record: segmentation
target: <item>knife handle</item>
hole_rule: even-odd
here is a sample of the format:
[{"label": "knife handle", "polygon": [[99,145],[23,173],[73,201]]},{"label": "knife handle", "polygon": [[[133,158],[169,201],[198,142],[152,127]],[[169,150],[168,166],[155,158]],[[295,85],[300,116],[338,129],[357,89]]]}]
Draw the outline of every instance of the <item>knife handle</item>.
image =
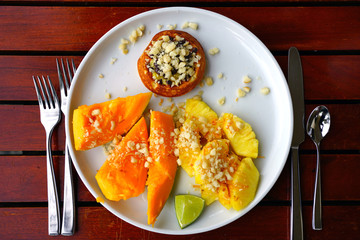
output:
[{"label": "knife handle", "polygon": [[290,240],[303,240],[303,227],[302,210],[301,195],[300,182],[299,159],[299,151],[298,147],[292,147],[291,150],[291,219]]}]

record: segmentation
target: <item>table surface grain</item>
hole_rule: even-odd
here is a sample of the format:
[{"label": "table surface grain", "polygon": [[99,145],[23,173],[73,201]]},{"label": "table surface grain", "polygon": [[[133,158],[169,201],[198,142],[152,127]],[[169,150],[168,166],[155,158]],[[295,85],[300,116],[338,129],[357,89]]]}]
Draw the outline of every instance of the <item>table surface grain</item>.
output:
[{"label": "table surface grain", "polygon": [[[306,112],[306,118],[315,106],[322,104],[328,107],[332,115],[331,130],[321,145],[323,208],[323,231],[314,231],[311,227],[311,218],[316,162],[315,146],[308,137],[300,147],[300,163],[304,229],[305,239],[358,239],[360,235],[360,63],[360,2],[344,0],[243,0],[220,1],[192,0],[168,0],[164,2],[156,0],[129,0],[125,1],[107,0],[9,0],[0,2],[0,170],[0,239],[202,239],[289,239],[290,205],[290,165],[288,161],[275,185],[263,200],[250,212],[227,226],[205,233],[187,236],[171,236],[142,230],[123,221],[98,204],[83,184],[74,170],[74,179],[76,190],[76,233],[71,237],[49,237],[47,227],[47,211],[45,134],[39,119],[39,111],[31,75],[45,74],[57,80],[55,59],[61,57],[73,58],[78,65],[92,45],[111,28],[128,18],[148,10],[171,6],[187,6],[207,9],[224,15],[236,21],[254,33],[272,52],[286,76],[287,72],[287,50],[292,46],[299,48],[303,66]],[[54,164],[61,204],[63,196],[64,141],[65,137],[63,121],[54,131],[52,143]],[[58,92],[59,88],[57,81],[53,81]]]}]

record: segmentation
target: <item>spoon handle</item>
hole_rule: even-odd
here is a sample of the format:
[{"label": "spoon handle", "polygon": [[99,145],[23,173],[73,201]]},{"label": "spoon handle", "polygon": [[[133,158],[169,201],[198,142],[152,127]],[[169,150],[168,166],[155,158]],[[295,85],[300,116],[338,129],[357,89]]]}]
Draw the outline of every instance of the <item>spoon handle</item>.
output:
[{"label": "spoon handle", "polygon": [[317,155],[317,160],[316,175],[314,191],[313,209],[312,224],[312,228],[315,230],[322,230],[322,206],[321,187],[321,180],[320,161],[320,155],[319,148],[320,148],[319,144],[314,144],[316,145]]},{"label": "spoon handle", "polygon": [[299,157],[298,147],[292,147],[291,150],[291,206],[291,219],[290,240],[303,240],[303,229],[302,208],[301,195],[300,180]]}]

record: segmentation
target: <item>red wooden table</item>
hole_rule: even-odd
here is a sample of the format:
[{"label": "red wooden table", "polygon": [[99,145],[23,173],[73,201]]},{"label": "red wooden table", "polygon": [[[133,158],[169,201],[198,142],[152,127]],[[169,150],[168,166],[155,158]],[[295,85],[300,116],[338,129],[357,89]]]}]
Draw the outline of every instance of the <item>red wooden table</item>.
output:
[{"label": "red wooden table", "polygon": [[[78,65],[90,47],[107,31],[124,20],[139,13],[156,8],[181,5],[203,8],[222,14],[236,21],[251,31],[270,49],[287,76],[287,50],[292,46],[298,47],[302,58],[305,91],[306,117],[316,105],[324,104],[329,108],[332,118],[331,131],[322,143],[323,231],[314,231],[311,227],[311,217],[316,161],[316,153],[314,145],[308,137],[300,148],[301,183],[305,239],[358,239],[360,235],[360,69],[360,3],[356,1],[270,0],[258,0],[207,1],[203,0],[187,1],[170,0],[165,3],[149,0],[108,1],[94,0],[36,0],[12,1],[0,1],[0,170],[0,239],[285,239],[289,239],[290,203],[290,165],[288,161],[280,177],[271,191],[254,209],[236,221],[222,228],[205,233],[187,236],[171,236],[149,232],[131,225],[113,215],[95,201],[75,172],[77,225],[74,237],[48,237],[45,149],[45,134],[39,119],[39,111],[31,75],[48,74],[53,79],[57,79],[55,57],[73,57]],[[62,200],[63,185],[64,145],[65,141],[64,122],[54,132],[53,139],[54,161],[59,193]],[[57,81],[53,81],[58,91]]]}]

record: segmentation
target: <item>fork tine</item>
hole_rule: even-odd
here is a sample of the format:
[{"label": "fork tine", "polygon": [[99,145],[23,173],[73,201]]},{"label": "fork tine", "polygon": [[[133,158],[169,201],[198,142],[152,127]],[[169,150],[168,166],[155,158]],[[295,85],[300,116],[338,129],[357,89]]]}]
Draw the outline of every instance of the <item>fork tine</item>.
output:
[{"label": "fork tine", "polygon": [[42,85],[41,80],[39,76],[37,76],[37,80],[40,87],[41,93],[42,98],[44,102],[44,106],[45,110],[46,108],[50,108],[50,104],[46,96],[44,91],[43,84]]},{"label": "fork tine", "polygon": [[57,67],[59,80],[60,89],[63,93],[64,89],[64,80],[63,78],[61,69],[59,63],[58,59],[56,59],[56,63]]},{"label": "fork tine", "polygon": [[[71,59],[72,67],[73,73],[75,76],[76,68],[76,67],[73,59]],[[72,82],[72,79],[71,80]]]},{"label": "fork tine", "polygon": [[33,81],[35,88],[39,104],[42,108],[46,107],[44,106],[44,102],[43,102],[39,87],[38,88],[38,84],[37,84],[34,76],[32,76]]},{"label": "fork tine", "polygon": [[43,96],[46,98],[47,96],[47,100],[49,104],[48,103],[49,108],[50,108],[54,107],[55,109],[55,104],[51,95],[50,94],[49,87],[48,89],[48,84],[46,84],[46,80],[44,76],[42,76],[43,83],[45,88],[46,94],[46,96]]},{"label": "fork tine", "polygon": [[[72,70],[71,72],[70,67],[68,59],[66,59],[67,70],[69,78],[69,83],[71,83],[73,77]],[[69,90],[69,85],[70,84],[66,83],[67,90]]]},{"label": "fork tine", "polygon": [[55,89],[51,81],[49,76],[47,76],[48,82],[51,90],[52,98],[54,105],[54,107],[58,107],[60,104],[59,105],[59,100],[56,93]]}]

